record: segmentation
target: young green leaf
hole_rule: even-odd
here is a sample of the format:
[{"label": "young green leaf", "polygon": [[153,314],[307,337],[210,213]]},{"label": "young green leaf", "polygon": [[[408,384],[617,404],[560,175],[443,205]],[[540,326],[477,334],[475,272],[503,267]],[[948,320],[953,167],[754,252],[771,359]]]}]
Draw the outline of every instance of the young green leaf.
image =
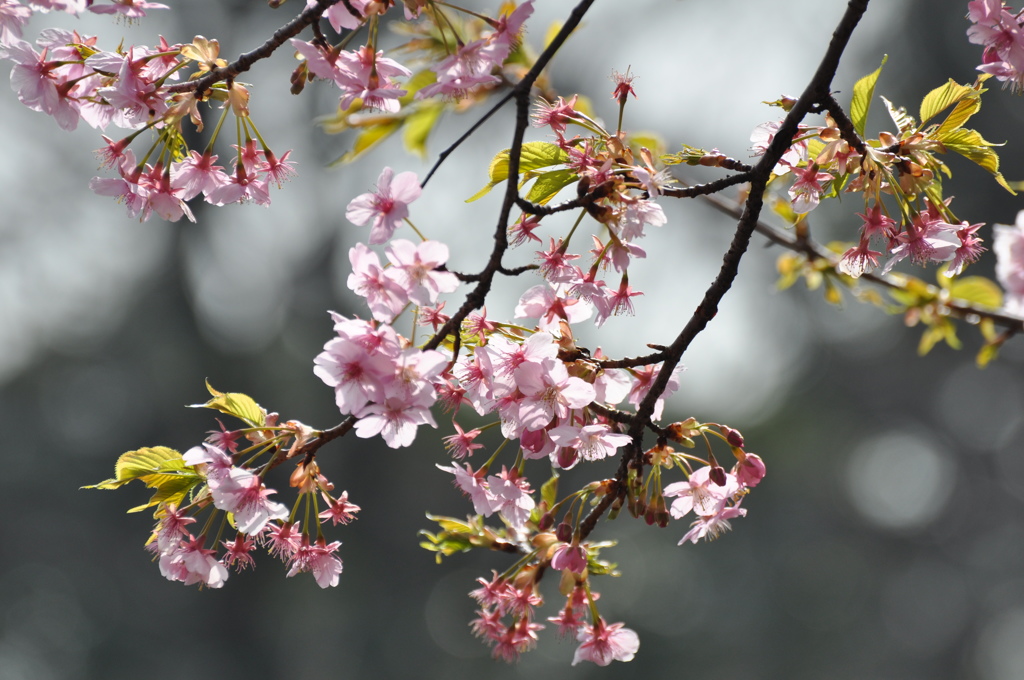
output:
[{"label": "young green leaf", "polygon": [[977,97],[977,91],[971,86],[958,84],[950,78],[947,83],[929,92],[922,101],[920,109],[920,122],[922,126],[931,119],[949,107],[959,103],[967,97]]},{"label": "young green leaf", "polygon": [[244,421],[253,427],[259,427],[265,425],[266,413],[251,397],[242,393],[222,393],[216,390],[207,381],[206,385],[213,398],[206,403],[189,405],[193,408],[211,408]]},{"label": "young green leaf", "polygon": [[875,85],[883,67],[887,61],[888,55],[884,55],[880,65],[874,72],[858,80],[854,87],[850,110],[850,116],[856,131],[862,138],[865,133],[865,128],[871,101],[874,95]]}]

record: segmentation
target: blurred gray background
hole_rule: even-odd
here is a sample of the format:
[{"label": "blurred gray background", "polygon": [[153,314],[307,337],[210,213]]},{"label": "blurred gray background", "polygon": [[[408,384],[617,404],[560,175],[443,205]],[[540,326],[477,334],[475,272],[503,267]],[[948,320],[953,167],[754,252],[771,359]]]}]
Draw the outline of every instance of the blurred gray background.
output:
[{"label": "blurred gray background", "polygon": [[[321,82],[296,99],[288,93],[289,56],[281,53],[251,73],[253,117],[275,152],[293,148],[300,174],[264,209],[248,205],[197,211],[198,224],[136,223],[116,204],[87,191],[100,139],[87,128],[70,135],[20,105],[11,91],[0,97],[10,163],[0,164],[0,414],[4,470],[0,482],[0,680],[223,678],[544,678],[679,675],[695,679],[1016,679],[1024,677],[1024,457],[1021,445],[1024,342],[1015,339],[985,372],[974,369],[975,333],[963,327],[964,352],[940,347],[923,359],[914,353],[920,330],[849,300],[840,311],[800,288],[775,292],[774,251],[757,238],[717,319],[693,345],[670,415],[731,423],[768,463],[768,477],[746,503],[750,514],[716,543],[677,546],[684,522],[659,531],[624,516],[593,537],[621,539],[605,556],[621,565],[622,578],[595,582],[606,618],[624,621],[642,637],[639,655],[628,667],[569,666],[575,646],[545,630],[538,650],[511,666],[494,661],[468,631],[473,580],[508,565],[501,555],[455,555],[439,566],[417,545],[424,509],[459,516],[470,510],[434,465],[446,459],[435,434],[423,429],[414,448],[396,451],[348,436],[321,451],[324,472],[363,509],[359,521],[328,533],[343,544],[344,571],[339,587],[322,592],[307,575],[285,580],[283,566],[267,558],[219,591],[201,591],[165,581],[142,548],[152,524],[148,515],[123,513],[147,497],[140,487],[110,493],[77,489],[110,476],[117,454],[147,444],[189,449],[216,425],[210,412],[182,407],[205,399],[204,377],[221,390],[244,391],[281,415],[324,428],[339,421],[331,393],[312,373],[312,360],[332,334],[326,310],[359,313],[345,285],[348,246],[367,235],[343,219],[346,201],[372,187],[382,165],[424,173],[428,165],[387,144],[354,166],[325,170],[352,138],[324,136],[311,122],[334,108],[338,94]],[[600,115],[615,120],[609,73],[631,67],[639,99],[627,107],[626,127],[659,131],[673,151],[683,142],[746,159],[749,131],[778,112],[758,103],[802,91],[846,3],[811,0],[598,3],[552,70],[558,90],[590,94]],[[965,2],[875,0],[857,32],[834,86],[846,103],[855,80],[890,55],[877,92],[915,111],[922,95],[949,77],[970,82],[981,51],[966,41]],[[634,318],[615,319],[584,341],[615,356],[640,354],[645,342],[670,342],[713,277],[733,225],[701,204],[666,204],[671,223],[647,236],[648,263],[631,274],[631,284],[645,291]],[[489,245],[497,201],[461,202],[482,186],[489,157],[509,144],[510,119],[506,111],[447,162],[413,210],[413,219],[427,235],[453,244],[452,268],[474,271]],[[220,39],[225,57],[251,48],[298,6],[272,12],[261,3],[192,1],[127,29],[99,16],[61,22],[113,45],[125,30],[130,42],[189,41],[196,32]],[[975,167],[952,158],[954,208],[964,220],[1011,223],[1023,205]],[[974,125],[1002,148],[1005,176],[1024,180],[1020,134],[1024,100],[995,88]],[[816,211],[812,229],[821,238],[855,239],[857,199]],[[534,44],[571,3],[539,2],[529,38]],[[524,282],[514,281],[488,301],[490,315],[507,318]],[[446,118],[430,146],[436,154],[478,114]],[[615,461],[575,474],[576,480],[609,476]],[[892,128],[875,102],[869,130]],[[546,616],[555,615],[559,599],[548,582]],[[990,259],[974,270],[991,275]]]}]

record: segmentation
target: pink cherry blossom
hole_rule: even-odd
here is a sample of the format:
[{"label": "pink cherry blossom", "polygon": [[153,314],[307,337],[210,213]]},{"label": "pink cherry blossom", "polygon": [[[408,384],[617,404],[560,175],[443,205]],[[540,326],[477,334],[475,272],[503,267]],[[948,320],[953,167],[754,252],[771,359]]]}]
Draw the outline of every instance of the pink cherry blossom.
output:
[{"label": "pink cherry blossom", "polygon": [[238,530],[245,534],[256,534],[262,531],[270,520],[281,520],[288,517],[288,508],[282,504],[269,500],[269,496],[277,492],[265,487],[258,476],[242,468],[233,468],[228,475],[220,480],[211,480],[210,487],[215,507],[233,513]]},{"label": "pink cherry blossom", "polygon": [[472,454],[473,450],[483,448],[482,444],[475,443],[474,441],[482,432],[478,429],[473,429],[467,432],[462,429],[458,422],[453,420],[452,423],[457,431],[457,434],[447,436],[443,438],[446,448],[455,459],[461,459]]},{"label": "pink cherry blossom", "polygon": [[604,424],[590,424],[580,428],[569,425],[563,425],[550,430],[549,435],[554,442],[560,446],[574,449],[584,460],[590,461],[599,460],[615,454],[616,450],[630,442],[630,436],[613,432],[609,426]]},{"label": "pink cherry blossom", "polygon": [[[328,8],[323,15],[329,22],[335,31],[340,33],[342,28],[352,30],[358,28],[365,19],[366,7],[373,0],[349,0],[348,3],[340,2]],[[315,6],[317,0],[307,0],[307,8]],[[346,4],[356,11],[360,16],[353,15]]]},{"label": "pink cherry blossom", "polygon": [[198,521],[193,517],[189,516],[174,505],[166,505],[154,533],[157,539],[153,544],[161,554],[177,547],[183,536],[188,535],[187,526]]},{"label": "pink cherry blossom", "polygon": [[688,541],[695,544],[702,538],[712,541],[731,529],[730,519],[747,515],[747,510],[736,505],[723,507],[713,515],[700,516],[691,524],[691,528],[679,542],[679,546]]},{"label": "pink cherry blossom", "polygon": [[680,519],[692,511],[699,516],[712,516],[720,512],[739,487],[735,477],[730,474],[726,474],[726,484],[722,487],[710,479],[711,466],[704,466],[693,472],[687,480],[670,484],[664,488],[663,495],[667,497],[677,497],[670,507],[670,512],[673,518]]},{"label": "pink cherry blossom", "polygon": [[348,205],[345,218],[360,227],[372,222],[369,240],[371,244],[379,244],[387,241],[409,213],[408,205],[419,197],[422,191],[415,173],[406,171],[395,176],[390,167],[385,167],[378,180],[376,191],[363,194],[352,200]]},{"label": "pink cherry blossom", "polygon": [[424,305],[436,302],[440,294],[453,292],[459,287],[459,281],[453,273],[438,270],[448,260],[449,252],[445,244],[435,241],[423,241],[417,245],[402,238],[391,242],[384,252],[395,270],[400,273],[399,281],[406,291],[408,299],[419,305]]},{"label": "pink cherry blossom", "polygon": [[344,491],[338,498],[332,499],[324,493],[324,500],[329,503],[329,508],[318,515],[323,520],[331,519],[332,525],[340,524],[347,524],[355,519],[355,514],[361,510],[360,506],[354,504],[348,501],[348,492]]},{"label": "pink cherry blossom", "polygon": [[297,551],[302,543],[302,534],[299,523],[286,522],[281,524],[268,524],[260,536],[261,542],[268,547],[271,554],[276,556],[287,563]]},{"label": "pink cherry blossom", "polygon": [[255,567],[255,561],[251,554],[255,546],[255,542],[249,539],[244,535],[239,533],[233,541],[221,541],[225,549],[225,554],[221,559],[221,563],[228,567],[233,567],[238,571],[244,570],[248,567]]},{"label": "pink cherry blossom", "polygon": [[140,0],[109,0],[113,4],[106,5],[90,4],[88,8],[91,12],[102,14],[119,14],[129,19],[138,19],[146,16],[146,9],[170,9],[167,5]]},{"label": "pink cherry blossom", "polygon": [[[751,134],[750,139],[752,143],[751,151],[757,156],[764,155],[782,125],[782,121],[772,121],[758,125]],[[807,141],[800,141],[790,146],[773,169],[773,173],[777,175],[783,175],[789,172],[798,165],[801,160],[806,160],[807,154]]]},{"label": "pink cherry blossom", "polygon": [[883,268],[882,273],[888,273],[896,263],[908,257],[918,264],[949,261],[953,259],[958,249],[963,245],[957,234],[957,226],[946,223],[930,211],[917,214],[904,231],[896,235],[893,240],[896,245],[890,248],[891,258]]},{"label": "pink cherry blossom", "polygon": [[575,95],[567,101],[561,97],[554,103],[550,103],[541,97],[537,99],[532,117],[533,121],[532,125],[539,128],[550,126],[557,136],[562,139],[567,128],[567,123],[581,118],[574,109],[579,95]]},{"label": "pink cherry blossom", "polygon": [[485,469],[476,472],[466,463],[464,469],[457,464],[449,467],[439,465],[435,466],[442,471],[451,473],[455,476],[454,485],[472,500],[475,513],[485,516],[490,516],[495,510],[494,506],[496,499],[494,495],[490,490],[488,484],[484,479]]},{"label": "pink cherry blossom", "polygon": [[569,376],[564,363],[555,359],[546,359],[540,363],[531,362],[522,364],[514,372],[515,382],[525,398],[519,406],[519,418],[523,426],[530,431],[542,428],[555,418],[564,419],[572,409],[581,409],[591,403],[596,396],[592,385],[575,376]]},{"label": "pink cherry blossom", "polygon": [[182,582],[186,585],[200,583],[211,588],[219,588],[223,586],[229,575],[226,567],[214,558],[215,550],[202,548],[206,536],[201,536],[181,542],[181,546],[160,556],[160,572],[169,580]]},{"label": "pink cherry blossom", "polygon": [[766,472],[766,467],[761,457],[756,454],[750,453],[745,453],[743,459],[737,462],[733,468],[732,473],[736,478],[739,484],[748,488],[753,488],[762,480]]},{"label": "pink cherry blossom", "polygon": [[552,289],[549,285],[542,284],[529,288],[521,297],[514,313],[516,318],[538,318],[538,328],[544,331],[558,330],[559,321],[564,320],[571,324],[580,322],[590,318],[593,312],[592,306],[587,301],[567,297],[556,289]]},{"label": "pink cherry blossom", "polygon": [[380,110],[389,113],[397,113],[400,109],[399,98],[406,94],[407,90],[401,88],[390,79],[397,77],[406,77],[413,75],[411,71],[394,60],[383,57],[383,51],[375,52],[366,45],[354,52],[341,52],[338,56],[334,73],[335,82],[343,92],[340,101],[341,110],[348,110],[356,99],[361,99],[363,108]]},{"label": "pink cherry blossom", "polygon": [[859,278],[863,273],[872,271],[878,264],[878,258],[883,253],[870,249],[870,240],[862,239],[857,246],[849,249],[844,253],[837,267],[839,271],[854,278]]},{"label": "pink cherry blossom", "polygon": [[207,151],[201,154],[195,150],[191,150],[186,158],[171,165],[171,179],[172,185],[182,190],[181,197],[184,201],[190,200],[201,193],[206,197],[215,190],[229,183],[231,178],[224,172],[222,167],[214,164],[218,157]]},{"label": "pink cherry blossom", "polygon": [[414,441],[419,425],[428,424],[436,429],[437,425],[429,409],[434,399],[433,395],[402,395],[388,397],[381,403],[370,403],[358,413],[360,418],[354,427],[356,436],[362,438],[372,438],[379,434],[390,448],[398,448],[410,446]]},{"label": "pink cherry blossom", "polygon": [[793,172],[795,179],[793,184],[789,191],[789,195],[793,203],[793,210],[798,213],[807,213],[817,207],[824,192],[823,185],[829,182],[833,179],[831,174],[819,171],[819,167],[815,162],[804,168],[794,167]]},{"label": "pink cherry blossom", "polygon": [[551,568],[557,570],[567,570],[571,572],[582,574],[587,566],[587,555],[586,550],[577,544],[563,543],[557,546],[552,554],[550,564]]},{"label": "pink cherry blossom", "polygon": [[986,249],[982,246],[983,240],[975,234],[984,223],[970,224],[966,221],[955,227],[956,236],[960,241],[960,245],[956,250],[945,273],[948,278],[961,274],[966,265],[977,261],[981,255]]},{"label": "pink cherry blossom", "polygon": [[15,38],[5,48],[6,57],[15,63],[11,73],[11,86],[18,94],[19,100],[30,109],[48,114],[54,117],[62,128],[70,131],[76,129],[79,116],[76,99],[70,94],[73,87],[59,71],[61,65],[59,61],[47,60],[47,48],[38,54],[29,43]]},{"label": "pink cherry blossom", "polygon": [[492,579],[488,581],[481,577],[477,577],[477,582],[481,584],[481,588],[476,589],[470,592],[469,596],[476,600],[483,607],[490,607],[497,606],[507,598],[507,593],[511,586],[508,581],[500,577],[497,571],[492,570]]},{"label": "pink cherry blossom", "polygon": [[1004,307],[1009,313],[1024,316],[1024,211],[1019,212],[1014,225],[994,225],[993,250],[996,256],[996,276],[1005,292]]},{"label": "pink cherry blossom", "polygon": [[615,660],[627,662],[633,659],[639,647],[639,637],[633,630],[624,627],[623,623],[604,624],[603,619],[599,618],[592,626],[580,629],[577,638],[582,644],[576,650],[572,664],[575,665],[581,661],[590,661],[600,666],[606,666]]},{"label": "pink cherry blossom", "polygon": [[513,528],[522,528],[536,505],[531,495],[530,487],[525,477],[520,477],[515,470],[509,471],[503,468],[499,475],[492,475],[487,478],[488,488],[493,498],[492,506]]},{"label": "pink cherry blossom", "polygon": [[382,354],[373,352],[357,342],[344,338],[334,338],[325,345],[324,351],[315,358],[314,373],[329,386],[335,388],[337,406],[342,414],[356,413],[365,408],[371,401],[383,399],[384,393],[384,384],[394,377],[394,366],[391,360]]},{"label": "pink cherry blossom", "polygon": [[318,585],[324,589],[338,585],[343,568],[342,560],[334,554],[340,546],[341,542],[333,542],[327,545],[326,540],[322,537],[312,544],[308,543],[308,537],[304,535],[303,540],[291,559],[289,571],[287,577],[306,572],[312,573]]},{"label": "pink cherry blossom", "polygon": [[271,201],[266,180],[261,178],[257,174],[246,171],[242,163],[238,163],[234,174],[227,177],[227,182],[213,189],[205,195],[205,200],[211,204],[221,206],[233,203],[253,202],[264,207],[269,206]]},{"label": "pink cherry blossom", "polygon": [[15,40],[21,38],[22,30],[32,15],[32,11],[15,0],[0,0],[0,46],[8,45]]},{"label": "pink cherry blossom", "polygon": [[378,255],[362,243],[357,243],[349,252],[349,259],[352,269],[347,280],[347,287],[365,299],[374,318],[388,324],[395,319],[409,301],[409,296],[406,289],[389,270],[385,270],[381,265]]}]

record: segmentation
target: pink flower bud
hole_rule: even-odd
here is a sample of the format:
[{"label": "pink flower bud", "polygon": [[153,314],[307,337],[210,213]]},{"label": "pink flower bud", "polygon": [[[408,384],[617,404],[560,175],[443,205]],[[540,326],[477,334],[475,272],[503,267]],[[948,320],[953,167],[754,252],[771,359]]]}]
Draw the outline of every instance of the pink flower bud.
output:
[{"label": "pink flower bud", "polygon": [[751,453],[747,453],[742,461],[738,462],[733,469],[733,474],[736,476],[739,483],[749,488],[756,486],[765,475],[766,469],[764,462],[758,455]]},{"label": "pink flower bud", "polygon": [[727,482],[727,478],[724,469],[720,466],[714,464],[709,473],[709,479],[718,486],[725,486]]},{"label": "pink flower bud", "polygon": [[723,426],[721,430],[730,446],[742,448],[744,445],[744,439],[741,433],[734,428]]}]

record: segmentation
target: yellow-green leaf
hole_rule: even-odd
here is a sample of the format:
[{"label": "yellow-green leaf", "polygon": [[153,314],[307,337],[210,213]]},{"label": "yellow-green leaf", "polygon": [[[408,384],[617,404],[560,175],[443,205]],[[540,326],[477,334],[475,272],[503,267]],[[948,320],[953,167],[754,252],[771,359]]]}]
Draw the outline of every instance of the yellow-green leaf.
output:
[{"label": "yellow-green leaf", "polygon": [[222,393],[216,390],[207,381],[206,385],[213,398],[206,403],[189,405],[193,408],[210,408],[235,417],[247,422],[250,426],[259,427],[265,424],[266,412],[250,397],[242,393]]},{"label": "yellow-green leaf", "polygon": [[[547,142],[528,142],[522,145],[519,166],[519,172],[524,173],[546,167],[563,164],[568,160],[568,154],[557,145]],[[487,194],[494,186],[508,179],[510,155],[510,149],[505,149],[497,154],[492,160],[488,170],[489,182],[486,186],[465,202],[472,202]]]},{"label": "yellow-green leaf", "polygon": [[129,481],[133,479],[150,477],[161,471],[172,470],[184,470],[185,466],[181,454],[177,451],[167,447],[158,446],[156,447],[146,447],[124,453],[118,459],[115,465],[115,478],[119,481]]},{"label": "yellow-green leaf", "polygon": [[993,343],[983,345],[976,357],[976,364],[978,368],[984,368],[997,357],[1000,346],[1001,345]]},{"label": "yellow-green leaf", "polygon": [[922,126],[932,118],[951,106],[958,103],[966,97],[977,95],[973,87],[966,85],[961,85],[950,79],[943,85],[934,89],[926,95],[922,101],[920,109],[920,122]]},{"label": "yellow-green leaf", "polygon": [[438,119],[445,108],[443,104],[432,102],[422,106],[405,118],[403,130],[403,142],[406,150],[422,158],[426,156],[427,152],[426,141]]},{"label": "yellow-green leaf", "polygon": [[865,133],[865,128],[871,101],[873,97],[876,83],[882,69],[887,60],[887,55],[884,55],[880,65],[874,72],[858,80],[853,89],[853,94],[850,109],[850,117],[858,134],[863,137]]},{"label": "yellow-green leaf", "polygon": [[974,130],[960,128],[947,133],[941,141],[946,149],[956,152],[990,172],[999,184],[1012,194],[1017,194],[1006,181],[999,171],[999,157],[991,148],[1002,145],[989,142],[983,138],[981,134]]},{"label": "yellow-green leaf", "polygon": [[994,320],[989,317],[981,319],[978,325],[979,331],[986,341],[993,342],[998,338],[998,332]]},{"label": "yellow-green leaf", "polygon": [[578,180],[576,173],[569,169],[559,169],[539,175],[525,198],[533,203],[546,204],[562,189]]},{"label": "yellow-green leaf", "polygon": [[897,108],[893,103],[884,97],[881,97],[891,118],[901,133],[909,130],[915,127],[916,123],[913,117],[909,115],[904,107]]},{"label": "yellow-green leaf", "polygon": [[999,309],[1003,303],[1003,291],[996,283],[982,276],[971,276],[955,279],[950,288],[950,293],[953,298],[965,301],[978,306],[994,309]]},{"label": "yellow-green leaf", "polygon": [[415,94],[421,89],[436,82],[436,72],[426,69],[416,73],[403,84],[403,88],[407,92],[398,100],[403,106],[410,103],[414,100]]},{"label": "yellow-green leaf", "polygon": [[960,128],[976,113],[981,109],[981,102],[980,97],[971,97],[960,101],[937,129],[934,135],[941,142],[943,137],[951,132]]},{"label": "yellow-green leaf", "polygon": [[546,510],[550,510],[556,502],[559,476],[556,470],[552,468],[552,476],[541,486],[541,498]]},{"label": "yellow-green leaf", "polygon": [[127,513],[135,513],[160,504],[165,503],[181,506],[189,492],[193,488],[203,480],[196,474],[186,475],[174,476],[168,481],[160,484],[156,491],[146,504],[130,508]]},{"label": "yellow-green leaf", "polygon": [[352,149],[330,163],[328,167],[333,167],[351,162],[379,144],[399,129],[403,120],[395,119],[371,126],[360,132],[357,136]]}]

